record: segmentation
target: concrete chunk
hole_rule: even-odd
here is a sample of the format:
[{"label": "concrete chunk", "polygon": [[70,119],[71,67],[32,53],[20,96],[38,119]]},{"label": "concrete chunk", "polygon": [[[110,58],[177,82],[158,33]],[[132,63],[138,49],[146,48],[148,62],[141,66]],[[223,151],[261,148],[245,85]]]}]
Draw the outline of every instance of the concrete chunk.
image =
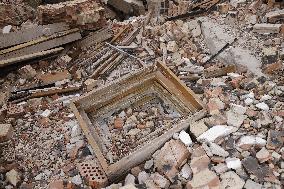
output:
[{"label": "concrete chunk", "polygon": [[[231,30],[235,31],[233,29],[223,25],[219,24],[215,21],[207,17],[203,17],[198,19],[203,23],[201,25],[202,33],[204,36],[205,42],[210,51],[211,54],[215,54],[227,44],[232,42],[236,36],[231,35],[226,31]],[[242,65],[246,67],[251,71],[257,75],[263,75],[261,69],[260,70],[261,64],[260,57],[255,57],[251,51],[240,46],[234,46],[236,47],[231,47],[225,51],[222,52],[217,58],[221,61],[228,64],[233,64]]]},{"label": "concrete chunk", "polygon": [[237,169],[241,168],[241,163],[240,159],[236,158],[226,158],[226,164],[228,168],[237,170]]},{"label": "concrete chunk", "polygon": [[217,175],[213,172],[208,169],[206,169],[194,175],[192,180],[187,183],[186,188],[189,189],[207,188],[220,188],[220,181]]},{"label": "concrete chunk", "polygon": [[190,129],[191,133],[193,133],[195,137],[198,137],[202,134],[208,130],[208,128],[205,124],[204,121],[197,121],[199,122],[195,122],[190,125]]},{"label": "concrete chunk", "polygon": [[284,26],[281,24],[268,24],[265,23],[261,24],[255,24],[253,28],[253,31],[258,33],[267,34],[276,33],[280,33],[281,29]]},{"label": "concrete chunk", "polygon": [[6,177],[9,183],[10,183],[14,186],[18,186],[16,185],[20,182],[21,178],[20,180],[20,174],[14,169],[10,170],[10,171],[6,173]]},{"label": "concrete chunk", "polygon": [[223,137],[228,135],[233,132],[236,131],[236,128],[231,126],[223,125],[216,125],[218,126],[214,126],[201,135],[197,138],[199,141],[204,140],[208,140],[206,141],[212,142],[219,137]]},{"label": "concrete chunk", "polygon": [[192,141],[191,138],[188,133],[186,133],[183,129],[179,134],[179,139],[187,146],[188,146],[192,145]]},{"label": "concrete chunk", "polygon": [[4,142],[9,140],[11,137],[13,133],[13,128],[11,124],[0,124],[0,142]]},{"label": "concrete chunk", "polygon": [[227,172],[223,174],[221,174],[220,178],[222,179],[221,184],[221,188],[222,188],[226,189],[224,188],[237,189],[242,189],[245,183],[235,172],[231,171]]},{"label": "concrete chunk", "polygon": [[246,181],[246,183],[244,187],[246,189],[253,189],[251,188],[256,189],[262,189],[262,185],[255,182],[249,179]]},{"label": "concrete chunk", "polygon": [[277,10],[266,13],[265,17],[266,17],[268,22],[273,23],[274,23],[279,20],[283,20],[284,18],[284,9],[280,9],[282,10]]},{"label": "concrete chunk", "polygon": [[266,140],[263,139],[259,137],[255,136],[244,136],[242,137],[241,137],[237,144],[237,146],[243,149],[248,149],[252,146],[255,145],[261,147],[265,146],[266,144]]}]

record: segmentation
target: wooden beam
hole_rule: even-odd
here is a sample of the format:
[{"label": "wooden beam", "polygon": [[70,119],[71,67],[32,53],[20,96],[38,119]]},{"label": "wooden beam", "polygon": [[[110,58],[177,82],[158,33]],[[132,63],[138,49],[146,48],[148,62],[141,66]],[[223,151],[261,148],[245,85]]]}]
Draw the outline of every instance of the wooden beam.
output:
[{"label": "wooden beam", "polygon": [[6,34],[0,34],[0,41],[1,41],[0,45],[0,49],[9,47],[20,44],[25,43],[29,41],[34,40],[40,37],[47,36],[49,36],[55,33],[67,30],[69,29],[69,26],[67,24],[63,23],[54,23],[56,24],[41,25],[26,29],[18,30],[20,31],[13,32]]},{"label": "wooden beam", "polygon": [[52,54],[56,54],[65,49],[62,47],[58,47],[60,48],[56,48],[44,51],[39,52],[26,55],[14,58],[12,58],[0,61],[0,67],[4,67],[9,65],[16,64],[16,63],[37,58]]},{"label": "wooden beam", "polygon": [[35,40],[19,45],[0,51],[0,60],[6,60],[6,59],[18,57],[33,53],[34,53],[47,50],[53,48],[81,39],[81,35],[78,31],[77,29],[75,30],[71,30],[55,35],[47,37],[43,37],[39,39]]}]

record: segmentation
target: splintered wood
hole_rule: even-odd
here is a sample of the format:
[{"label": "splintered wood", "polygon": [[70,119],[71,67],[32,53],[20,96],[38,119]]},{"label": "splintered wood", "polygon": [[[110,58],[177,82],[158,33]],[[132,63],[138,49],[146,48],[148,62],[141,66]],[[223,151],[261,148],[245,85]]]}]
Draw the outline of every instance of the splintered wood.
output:
[{"label": "splintered wood", "polygon": [[[140,67],[144,66],[143,65],[143,61],[133,55],[128,53],[121,48],[129,46],[137,36],[141,30],[142,26],[134,27],[129,24],[117,32],[109,43],[105,43],[105,45],[98,45],[96,50],[87,58],[85,57],[81,60],[77,62],[74,66],[80,67],[84,67],[84,69],[91,78],[95,79],[100,78],[104,78],[107,76],[120,65],[120,63],[124,61],[128,58],[133,59],[135,63]],[[103,35],[106,36],[105,32],[106,33],[110,33],[106,30],[102,30],[93,35],[99,36]],[[97,40],[104,40],[104,38],[97,37]],[[112,45],[113,44],[118,44],[118,46]]]},{"label": "splintered wood", "polygon": [[[155,65],[145,67],[134,73],[119,79],[109,84],[104,87],[90,92],[74,101],[71,106],[89,142],[93,148],[100,164],[110,181],[116,180],[134,166],[142,162],[146,159],[171,137],[173,133],[178,132],[188,126],[193,119],[198,117],[203,107],[201,102],[192,91],[185,86],[164,64],[158,63]],[[178,121],[174,126],[166,127],[162,125],[153,129],[143,140],[137,140],[138,142],[133,144],[120,154],[118,159],[114,159],[116,152],[110,149],[116,148],[116,144],[111,140],[109,135],[112,131],[110,125],[104,124],[101,121],[106,119],[114,113],[126,108],[131,107],[135,110],[145,106],[150,108],[152,103],[160,103],[167,104],[167,107],[171,107],[186,120],[184,121]],[[143,128],[143,125],[138,125],[137,128]]]}]

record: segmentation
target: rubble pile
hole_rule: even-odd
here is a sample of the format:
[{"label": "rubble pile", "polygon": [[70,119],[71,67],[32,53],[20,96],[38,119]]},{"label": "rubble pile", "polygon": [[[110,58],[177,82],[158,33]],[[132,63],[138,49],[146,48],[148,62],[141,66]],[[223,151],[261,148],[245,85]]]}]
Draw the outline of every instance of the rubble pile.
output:
[{"label": "rubble pile", "polygon": [[[165,106],[158,102],[154,102],[138,108],[140,109],[136,109],[128,108],[125,112],[124,110],[111,117],[109,117],[105,124],[107,124],[110,130],[110,137],[112,140],[112,144],[107,147],[109,154],[109,150],[113,150],[112,154],[117,154],[118,157],[114,156],[111,158],[113,162],[129,153],[130,153],[132,149],[142,144],[143,138],[147,137],[150,133],[160,129],[161,131],[170,129],[172,125],[176,124],[181,117],[182,117],[177,111],[171,110],[171,107]],[[104,124],[100,122],[99,124]]]},{"label": "rubble pile", "polygon": [[[51,189],[78,188],[132,189],[139,188],[185,188],[189,189],[212,188],[256,189],[269,188],[281,189],[284,185],[284,81],[283,75],[284,47],[284,4],[280,1],[246,1],[234,0],[221,2],[216,0],[196,1],[120,1],[103,2],[87,0],[74,0],[41,5],[37,7],[37,20],[26,21],[29,17],[19,15],[15,18],[9,13],[12,9],[3,6],[21,6],[5,2],[0,7],[4,20],[0,20],[0,26],[3,26],[0,48],[1,85],[0,98],[0,188],[11,189],[47,188]],[[116,12],[113,20],[108,20],[108,15],[119,9],[126,15],[138,15],[124,20],[119,20],[120,12]],[[56,53],[42,53],[58,48]]]}]

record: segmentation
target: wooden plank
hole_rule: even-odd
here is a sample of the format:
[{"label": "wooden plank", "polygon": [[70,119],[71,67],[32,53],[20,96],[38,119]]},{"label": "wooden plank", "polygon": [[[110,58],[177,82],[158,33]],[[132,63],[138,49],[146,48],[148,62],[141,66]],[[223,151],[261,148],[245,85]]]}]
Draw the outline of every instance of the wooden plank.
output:
[{"label": "wooden plank", "polygon": [[130,24],[127,25],[120,30],[113,38],[110,42],[111,43],[115,42],[126,30],[130,28]]},{"label": "wooden plank", "polygon": [[28,100],[29,99],[42,97],[49,96],[56,94],[60,94],[73,92],[78,91],[81,89],[81,86],[66,86],[68,87],[60,88],[57,87],[45,89],[40,90],[36,90],[32,92],[26,92],[28,93],[21,98],[15,98],[15,100],[12,100],[11,103],[17,103]]},{"label": "wooden plank", "polygon": [[220,68],[212,70],[205,70],[204,73],[205,78],[220,77],[226,75],[227,75],[227,73],[237,72],[236,71],[236,66],[234,65],[227,65],[227,66]]},{"label": "wooden plank", "polygon": [[34,53],[47,50],[53,48],[69,43],[75,41],[79,39],[81,39],[81,35],[79,32],[75,32],[75,33],[66,34],[57,38],[56,37],[38,40],[37,40],[34,42],[28,42],[28,44],[24,45],[24,44],[19,46],[19,47],[9,50],[9,52],[4,54],[0,55],[0,60],[6,60],[6,59],[18,57],[33,53]]},{"label": "wooden plank", "polygon": [[0,55],[3,55],[8,53],[14,51],[25,48],[26,47],[28,47],[36,44],[39,43],[50,40],[52,39],[61,37],[78,31],[78,29],[74,29],[70,30],[62,32],[57,33],[51,36],[45,37],[46,36],[30,41],[29,41],[25,43],[21,44],[5,49],[4,49],[0,51]]},{"label": "wooden plank", "polygon": [[[181,93],[179,94],[184,95],[184,97],[196,108],[196,112],[197,111],[204,108],[204,104],[203,103],[194,92],[183,83],[168,67],[164,64],[160,62],[157,62],[157,66],[166,77],[168,79],[174,84],[175,84],[176,89],[178,89]],[[168,83],[162,83],[166,85]]]},{"label": "wooden plank", "polygon": [[111,29],[104,29],[94,32],[91,33],[80,41],[79,40],[79,45],[84,48],[94,45],[98,43],[100,43],[112,37],[113,35],[111,31],[109,30]]},{"label": "wooden plank", "polygon": [[44,36],[49,36],[55,33],[67,30],[69,29],[69,26],[67,24],[63,23],[54,23],[56,24],[41,25],[26,29],[18,30],[20,31],[13,32],[6,34],[0,34],[0,41],[1,41],[0,45],[0,49],[16,45],[30,41],[38,38]]},{"label": "wooden plank", "polygon": [[46,56],[47,55],[59,53],[61,51],[65,49],[62,47],[58,47],[60,48],[56,48],[44,51],[39,52],[26,55],[14,58],[12,58],[0,61],[0,67],[2,67],[14,64],[20,62],[33,59],[40,57]]}]

